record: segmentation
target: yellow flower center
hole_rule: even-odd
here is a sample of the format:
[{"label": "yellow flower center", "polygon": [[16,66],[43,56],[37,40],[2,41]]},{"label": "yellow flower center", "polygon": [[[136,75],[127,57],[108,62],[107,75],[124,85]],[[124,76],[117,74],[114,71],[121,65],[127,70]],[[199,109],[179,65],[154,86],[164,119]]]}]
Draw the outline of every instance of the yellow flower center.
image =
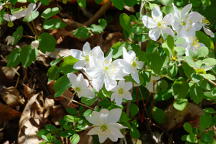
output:
[{"label": "yellow flower center", "polygon": [[185,26],[186,24],[183,20],[181,23],[182,26]]},{"label": "yellow flower center", "polygon": [[106,71],[110,68],[107,66],[105,66],[104,69]]},{"label": "yellow flower center", "polygon": [[79,87],[74,88],[75,91],[78,92],[81,90]]},{"label": "yellow flower center", "polygon": [[100,130],[103,132],[107,130],[108,129],[107,125],[103,124],[105,125],[101,125],[100,127]]},{"label": "yellow flower center", "polygon": [[195,48],[199,48],[200,46],[199,40],[195,39],[194,41],[193,39],[192,46],[194,46]]},{"label": "yellow flower center", "polygon": [[133,65],[131,66],[136,68],[137,66],[137,62],[135,61],[133,61],[131,65]]},{"label": "yellow flower center", "polygon": [[206,25],[210,25],[210,22],[206,19],[202,19],[202,23]]},{"label": "yellow flower center", "polygon": [[124,91],[123,88],[119,88],[118,90],[118,94],[121,95],[125,92]]},{"label": "yellow flower center", "polygon": [[89,62],[89,56],[88,55],[84,57],[85,61]]},{"label": "yellow flower center", "polygon": [[204,69],[200,68],[199,68],[195,70],[197,74],[198,73],[201,74],[206,74],[206,71]]}]

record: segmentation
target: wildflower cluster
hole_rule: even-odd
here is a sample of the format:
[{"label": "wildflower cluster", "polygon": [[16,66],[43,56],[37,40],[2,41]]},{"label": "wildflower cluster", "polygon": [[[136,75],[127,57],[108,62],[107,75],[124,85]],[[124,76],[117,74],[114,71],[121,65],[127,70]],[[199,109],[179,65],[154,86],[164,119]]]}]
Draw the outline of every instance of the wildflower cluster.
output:
[{"label": "wildflower cluster", "polygon": [[214,38],[214,34],[209,28],[208,30],[209,21],[203,16],[200,13],[192,11],[191,12],[192,4],[189,4],[185,6],[182,10],[179,10],[173,3],[173,12],[168,14],[167,15],[163,17],[163,15],[159,7],[154,7],[152,10],[152,17],[146,16],[146,15],[142,17],[142,20],[145,26],[150,29],[149,33],[149,37],[156,42],[159,38],[161,34],[164,39],[165,39],[167,35],[170,35],[174,37],[182,37],[184,40],[184,42],[180,44],[177,44],[177,46],[180,46],[185,48],[185,56],[189,56],[191,51],[194,51],[200,48],[205,46],[204,44],[200,43],[196,37],[196,31],[200,31],[203,27],[205,33],[210,36]]},{"label": "wildflower cluster", "polygon": [[[79,97],[95,98],[95,93],[100,91],[104,86],[107,91],[109,91],[112,93],[110,97],[111,101],[115,101],[116,105],[121,106],[123,99],[128,100],[133,100],[130,91],[133,86],[132,82],[124,80],[126,76],[131,75],[132,78],[138,85],[140,82],[138,71],[142,69],[144,64],[143,62],[138,60],[135,52],[131,50],[128,52],[124,46],[122,50],[123,51],[122,58],[113,60],[112,57],[112,51],[105,57],[104,53],[98,45],[91,50],[90,45],[87,41],[83,47],[83,51],[78,50],[74,49],[71,50],[71,56],[79,60],[74,64],[73,68],[84,72],[86,80],[82,74],[77,75],[71,73],[67,74],[67,76],[71,83],[72,87]],[[177,43],[176,46],[185,48],[185,55],[188,56],[194,51],[205,46],[204,44],[200,43],[196,37],[196,32],[203,28],[206,34],[214,38],[213,32],[207,28],[208,23],[204,16],[196,12],[191,11],[192,4],[190,4],[185,6],[182,10],[177,9],[175,5],[173,5],[173,12],[168,14],[164,17],[159,7],[154,7],[151,12],[152,18],[146,15],[142,16],[142,21],[145,27],[149,28],[149,38],[155,41],[157,41],[161,35],[165,39],[169,35],[175,38],[181,37],[184,41],[181,43]],[[87,133],[90,135],[99,135],[99,141],[102,143],[108,138],[112,140],[112,141],[116,141],[123,136],[120,130],[125,127],[117,123],[121,115],[121,109],[111,109],[113,110],[102,109],[98,112],[94,111],[91,115],[86,117],[87,120],[92,124],[93,124],[93,128]],[[146,87],[148,90],[153,92],[153,85],[150,81]],[[157,76],[157,81],[159,78]]]}]

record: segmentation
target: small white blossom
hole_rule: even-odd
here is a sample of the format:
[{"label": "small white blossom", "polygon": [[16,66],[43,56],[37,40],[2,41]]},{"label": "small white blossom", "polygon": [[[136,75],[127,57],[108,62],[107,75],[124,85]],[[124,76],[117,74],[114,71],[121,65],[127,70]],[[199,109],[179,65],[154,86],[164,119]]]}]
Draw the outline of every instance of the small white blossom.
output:
[{"label": "small white blossom", "polygon": [[97,56],[97,52],[101,50],[97,50],[101,48],[98,46],[94,48],[91,51],[90,44],[87,42],[86,42],[83,47],[83,51],[78,50],[74,49],[71,50],[71,55],[80,61],[78,61],[78,62],[74,64],[74,69],[80,69],[78,70],[84,69],[84,70],[88,67],[94,62],[92,60],[91,62],[91,57],[93,54],[94,52],[94,56]]},{"label": "small white blossom", "polygon": [[77,75],[79,76],[74,75],[76,74],[70,73],[68,74],[67,75],[67,76],[71,84],[71,86],[78,95],[78,97],[82,97],[93,98],[94,96],[94,92],[89,88],[89,84],[87,80],[83,78],[83,75],[81,74]]},{"label": "small white blossom", "polygon": [[149,34],[149,36],[152,40],[157,41],[161,34],[164,38],[164,34],[172,35],[173,36],[174,34],[172,30],[168,25],[170,25],[172,18],[171,20],[171,15],[166,15],[163,19],[163,15],[159,7],[154,7],[151,14],[152,16],[152,18],[145,15],[142,18],[142,20],[145,26],[150,29]]},{"label": "small white blossom", "polygon": [[113,101],[114,99],[117,105],[121,105],[122,101],[122,99],[131,100],[132,100],[132,97],[130,92],[129,91],[132,87],[132,83],[130,82],[125,82],[123,79],[121,82],[120,80],[118,84],[114,89],[110,90],[114,93],[111,95],[111,100]]},{"label": "small white blossom", "polygon": [[[86,72],[91,80],[92,80],[92,84],[94,88],[98,91],[103,87],[103,84],[105,84],[105,88],[109,91],[115,87],[116,87],[117,83],[116,80],[124,80],[124,78],[123,77],[127,74],[123,72],[119,65],[118,61],[112,61],[112,53],[108,53],[110,54],[106,57],[104,57],[104,54],[102,50],[101,49],[97,49],[98,51],[93,53],[92,57],[92,66],[88,67],[86,70]],[[96,53],[97,55],[94,54]]]},{"label": "small white blossom", "polygon": [[13,45],[15,40],[16,39],[12,36],[7,36],[5,40],[7,43],[7,45]]},{"label": "small white blossom", "polygon": [[88,132],[88,135],[98,135],[99,137],[99,142],[102,143],[108,138],[114,142],[117,142],[118,138],[122,138],[124,137],[122,133],[121,134],[120,129],[127,128],[121,125],[122,124],[116,123],[119,121],[121,114],[121,109],[114,109],[110,110],[110,111],[106,109],[103,109],[98,112],[94,111],[90,116],[86,117],[86,118],[89,122],[93,124],[93,128]]},{"label": "small white blossom", "polygon": [[136,58],[136,54],[135,52],[131,50],[127,52],[126,48],[123,47],[123,60],[118,60],[123,71],[124,72],[127,74],[131,74],[132,78],[138,83],[140,83],[138,72],[138,69],[142,69],[144,64],[142,61],[138,61],[137,56]]},{"label": "small white blossom", "polygon": [[35,40],[31,42],[31,47],[37,49],[39,46],[39,41],[37,40]]},{"label": "small white blossom", "polygon": [[30,3],[27,8],[23,10],[13,14],[12,15],[8,14],[4,14],[4,15],[3,19],[7,21],[15,21],[17,19],[28,17],[32,14],[33,11],[37,11],[37,10],[41,4],[40,2],[38,5],[38,7],[36,3]]}]

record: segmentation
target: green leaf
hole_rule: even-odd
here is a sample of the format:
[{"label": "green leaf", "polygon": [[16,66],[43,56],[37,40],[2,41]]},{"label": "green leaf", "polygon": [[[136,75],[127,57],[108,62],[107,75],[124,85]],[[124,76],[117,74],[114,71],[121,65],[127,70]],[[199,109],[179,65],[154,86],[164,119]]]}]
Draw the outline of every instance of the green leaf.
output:
[{"label": "green leaf", "polygon": [[15,48],[17,49],[13,49],[13,50],[7,57],[7,66],[9,67],[13,67],[17,66],[20,62],[20,53],[21,49],[19,48]]},{"label": "green leaf", "polygon": [[104,0],[95,0],[96,3],[99,4]]},{"label": "green leaf", "polygon": [[138,1],[136,0],[124,0],[125,4],[128,6],[132,7],[138,3]]},{"label": "green leaf", "polygon": [[175,52],[176,51],[178,56],[183,56],[185,53],[185,48],[183,47],[174,47]]},{"label": "green leaf", "polygon": [[201,87],[200,87],[195,84],[190,88],[190,96],[194,103],[195,102],[197,104],[199,104],[203,99],[203,91]]},{"label": "green leaf", "polygon": [[23,35],[23,27],[21,26],[20,25],[12,35],[14,38],[15,39],[13,45],[16,45],[22,37]]},{"label": "green leaf", "polygon": [[203,63],[208,66],[215,66],[216,64],[216,59],[212,58],[207,58],[203,60]]},{"label": "green leaf", "polygon": [[40,2],[44,5],[48,5],[50,1],[51,0],[40,0]]},{"label": "green leaf", "polygon": [[191,75],[196,72],[194,70],[192,67],[190,67],[188,63],[183,62],[182,65],[185,75],[189,78],[191,78]]},{"label": "green leaf", "polygon": [[206,57],[209,53],[209,49],[207,47],[203,46],[204,47],[201,47],[195,51],[192,52],[192,56],[198,57],[199,58]]},{"label": "green leaf", "polygon": [[210,74],[199,74],[202,76],[206,79],[209,80],[216,80],[215,76]]},{"label": "green leaf", "polygon": [[39,49],[41,49],[41,51],[45,53],[45,52],[49,51],[48,52],[54,51],[56,46],[56,41],[54,37],[48,33],[44,32],[46,33],[43,33],[40,35],[38,41],[39,39]]},{"label": "green leaf", "polygon": [[73,68],[73,65],[77,62],[79,61],[75,58],[71,56],[67,56],[69,57],[64,57],[63,62],[60,66],[59,68],[61,72],[65,74],[75,71]]},{"label": "green leaf", "polygon": [[111,0],[111,1],[116,8],[120,10],[123,10],[124,6],[124,0]]},{"label": "green leaf", "polygon": [[210,39],[207,35],[200,31],[198,31],[197,30],[196,35],[199,41],[200,42],[204,44],[205,44],[205,46],[211,49],[214,49],[214,44],[212,40],[211,41],[211,37]]},{"label": "green leaf", "polygon": [[156,52],[152,52],[154,53],[145,53],[145,58],[147,63],[150,67],[155,73],[160,74],[163,64],[165,60],[164,56],[163,56]]},{"label": "green leaf", "polygon": [[51,66],[48,71],[48,78],[52,80],[56,80],[60,75],[59,68],[55,65],[53,66]]},{"label": "green leaf", "polygon": [[131,117],[133,117],[139,112],[139,108],[136,104],[132,103],[131,102],[130,109],[130,113]]},{"label": "green leaf", "polygon": [[47,29],[51,30],[55,29],[64,28],[66,26],[66,22],[65,24],[61,19],[57,18],[51,18],[53,19],[49,19],[44,22],[43,27],[43,28],[47,30]]},{"label": "green leaf", "polygon": [[30,22],[34,20],[39,16],[39,12],[37,11],[32,11],[30,15],[25,17],[24,17],[23,21],[26,22]]},{"label": "green leaf", "polygon": [[183,127],[185,130],[186,131],[189,133],[193,133],[193,129],[190,123],[186,122],[187,123],[184,123]]},{"label": "green leaf", "polygon": [[98,21],[99,25],[93,24],[91,25],[89,29],[94,33],[102,33],[107,25],[107,21],[104,19],[99,19]]},{"label": "green leaf", "polygon": [[188,100],[187,99],[179,98],[180,99],[176,99],[173,104],[173,106],[176,110],[183,111],[186,107],[188,103]]},{"label": "green leaf", "polygon": [[121,27],[126,31],[129,31],[131,27],[130,28],[130,23],[131,19],[130,18],[127,14],[123,13],[124,14],[121,14],[119,18]]},{"label": "green leaf", "polygon": [[175,81],[172,87],[173,89],[173,93],[176,99],[177,98],[182,98],[186,97],[188,93],[189,87],[188,83],[182,78],[180,78],[176,80]]},{"label": "green leaf", "polygon": [[130,133],[131,137],[138,139],[140,137],[140,133],[138,129],[137,130],[138,125],[136,121],[135,121],[131,122],[131,124]]},{"label": "green leaf", "polygon": [[54,85],[54,89],[55,91],[54,97],[57,97],[61,96],[64,92],[66,90],[70,87],[70,82],[65,74],[64,76],[63,76],[58,79],[57,80]]},{"label": "green leaf", "polygon": [[154,107],[152,111],[152,114],[154,121],[160,124],[163,124],[166,120],[165,112],[161,109],[157,107]]},{"label": "green leaf", "polygon": [[186,141],[192,143],[198,143],[197,135],[193,133],[190,134],[186,136]]},{"label": "green leaf", "polygon": [[203,109],[206,113],[215,114],[216,112],[216,110],[212,108],[206,108],[204,109]]},{"label": "green leaf", "polygon": [[20,60],[23,66],[26,67],[30,66],[31,65],[34,60],[35,62],[38,53],[37,49],[32,48],[32,47],[28,45],[21,48],[20,56]]},{"label": "green leaf", "polygon": [[85,27],[81,27],[73,31],[73,35],[77,38],[82,39],[86,39],[90,37],[90,33],[88,29]]},{"label": "green leaf", "polygon": [[77,0],[78,5],[82,8],[85,8],[86,6],[86,0]]},{"label": "green leaf", "polygon": [[210,114],[206,113],[204,113],[200,118],[200,126],[199,127],[200,131],[203,131],[211,126],[212,122],[212,116]]},{"label": "green leaf", "polygon": [[64,118],[64,120],[68,122],[72,122],[72,123],[77,121],[77,118],[73,117],[75,116],[69,115],[65,115]]},{"label": "green leaf", "polygon": [[60,9],[57,7],[53,7],[55,8],[48,8],[42,12],[41,17],[45,19],[49,19],[50,17],[54,16],[60,12]]},{"label": "green leaf", "polygon": [[93,105],[97,100],[96,98],[91,98],[93,99],[82,97],[81,100],[81,102],[89,106]]}]

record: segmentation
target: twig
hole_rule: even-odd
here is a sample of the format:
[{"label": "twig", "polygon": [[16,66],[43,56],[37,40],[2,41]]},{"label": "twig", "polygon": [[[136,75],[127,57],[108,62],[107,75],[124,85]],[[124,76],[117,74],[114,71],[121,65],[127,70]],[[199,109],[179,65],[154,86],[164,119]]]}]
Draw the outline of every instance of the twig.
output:
[{"label": "twig", "polygon": [[61,96],[64,98],[65,98],[70,101],[77,104],[92,110],[95,110],[91,107],[86,105],[75,100],[69,98],[63,95]]},{"label": "twig", "polygon": [[96,22],[110,7],[112,3],[111,2],[110,0],[109,2],[108,2],[101,7],[95,14],[93,17],[91,17],[88,21],[83,24],[87,26],[89,25]]},{"label": "twig", "polygon": [[207,79],[206,78],[207,81],[216,87],[216,83],[214,81]]}]

